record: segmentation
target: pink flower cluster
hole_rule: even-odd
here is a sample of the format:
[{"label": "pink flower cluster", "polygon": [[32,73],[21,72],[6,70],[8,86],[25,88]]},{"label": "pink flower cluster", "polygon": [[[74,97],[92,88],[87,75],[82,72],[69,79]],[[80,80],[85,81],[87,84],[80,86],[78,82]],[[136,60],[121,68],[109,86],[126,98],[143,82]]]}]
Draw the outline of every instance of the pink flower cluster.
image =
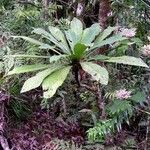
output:
[{"label": "pink flower cluster", "polygon": [[150,57],[150,45],[144,45],[142,48],[142,53],[145,57],[146,56]]},{"label": "pink flower cluster", "polygon": [[134,36],[135,36],[136,32],[136,28],[130,28],[132,29],[125,28],[121,28],[120,30],[120,34],[125,37],[130,38]]},{"label": "pink flower cluster", "polygon": [[131,91],[127,91],[126,89],[119,89],[121,90],[117,90],[115,93],[115,97],[118,99],[127,99],[131,97]]}]

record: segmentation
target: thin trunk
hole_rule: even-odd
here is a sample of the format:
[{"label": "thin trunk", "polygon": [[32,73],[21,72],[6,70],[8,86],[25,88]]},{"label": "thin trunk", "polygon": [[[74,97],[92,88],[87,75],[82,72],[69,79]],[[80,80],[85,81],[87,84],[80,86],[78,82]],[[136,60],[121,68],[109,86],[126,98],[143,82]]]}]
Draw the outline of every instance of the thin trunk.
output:
[{"label": "thin trunk", "polygon": [[[110,2],[110,0],[99,0],[99,13],[98,20],[100,25],[103,30],[106,28],[108,24],[107,23],[108,15],[111,11]],[[104,100],[102,94],[102,88],[101,90],[99,85],[98,84],[97,93],[97,105],[99,109],[100,116],[99,117],[100,119],[104,119],[106,116],[105,109],[105,105]],[[107,51],[107,45],[105,48],[105,46],[101,48],[96,51],[96,54],[101,54],[105,53],[106,49]]]},{"label": "thin trunk", "polygon": [[49,4],[49,0],[42,0],[43,13],[43,17],[46,21],[47,20],[49,16],[48,11]]},{"label": "thin trunk", "polygon": [[97,90],[96,94],[97,100],[97,106],[99,110],[99,119],[105,119],[106,117],[105,109],[105,105],[104,100],[102,94],[102,89],[100,89],[100,85],[97,85]]},{"label": "thin trunk", "polygon": [[99,7],[99,16],[98,20],[99,18],[99,23],[102,28],[105,29],[107,27],[107,23],[108,15],[111,11],[110,2],[110,0],[100,0]]},{"label": "thin trunk", "polygon": [[[107,18],[108,20],[108,15],[111,11],[111,7],[110,4],[111,6],[110,0],[99,0],[99,11],[98,20],[100,25],[103,31],[108,25]],[[104,54],[105,52],[108,48],[107,46],[103,46],[103,47],[98,49],[96,52],[96,54]]]}]

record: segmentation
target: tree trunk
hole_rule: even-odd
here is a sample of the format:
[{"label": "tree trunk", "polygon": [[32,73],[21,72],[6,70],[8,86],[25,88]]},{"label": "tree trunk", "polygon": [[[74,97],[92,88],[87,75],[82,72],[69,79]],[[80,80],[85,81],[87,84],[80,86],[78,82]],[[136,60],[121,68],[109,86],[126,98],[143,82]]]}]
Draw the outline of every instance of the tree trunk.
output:
[{"label": "tree trunk", "polygon": [[[99,13],[98,20],[100,25],[103,31],[107,26],[107,23],[108,15],[111,11],[110,2],[110,0],[99,0]],[[102,119],[104,119],[106,116],[105,109],[105,105],[102,93],[102,88],[101,90],[98,84],[97,93],[97,105],[99,109],[100,114],[99,118]],[[108,47],[107,46],[103,46],[105,47],[99,48],[96,52],[96,54],[102,54],[106,52],[104,51],[106,51]]]},{"label": "tree trunk", "polygon": [[110,0],[100,0],[99,5],[99,16],[98,20],[99,18],[99,23],[103,30],[104,29],[107,27],[107,23],[108,15],[111,11],[110,2]]},{"label": "tree trunk", "polygon": [[51,0],[42,0],[43,14],[43,15],[44,20],[47,20],[49,16],[48,11],[49,1]]}]

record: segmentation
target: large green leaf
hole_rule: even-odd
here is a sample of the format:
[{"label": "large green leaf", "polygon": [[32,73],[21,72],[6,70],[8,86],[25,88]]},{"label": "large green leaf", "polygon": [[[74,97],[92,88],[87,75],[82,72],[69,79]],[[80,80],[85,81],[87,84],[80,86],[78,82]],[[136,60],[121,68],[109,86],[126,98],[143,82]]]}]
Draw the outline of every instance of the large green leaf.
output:
[{"label": "large green leaf", "polygon": [[95,80],[101,83],[102,84],[107,85],[108,83],[109,76],[108,75],[108,71],[103,67],[102,67],[99,65],[89,62],[82,62],[81,65],[83,70],[90,74],[94,80]]},{"label": "large green leaf", "polygon": [[21,90],[21,94],[22,93],[29,91],[38,87],[42,84],[43,80],[54,71],[60,67],[61,66],[50,66],[49,68],[36,74],[36,75],[26,80]]},{"label": "large green leaf", "polygon": [[94,24],[90,27],[85,29],[83,32],[82,39],[81,38],[81,43],[83,43],[87,46],[91,46],[91,44],[94,40],[96,36],[100,33],[101,30],[99,24],[97,23],[95,24]]},{"label": "large green leaf", "polygon": [[51,98],[56,92],[58,88],[62,85],[68,74],[71,68],[71,66],[68,66],[64,67],[55,71],[47,77],[45,78],[42,84],[43,90],[44,90],[44,94],[43,97],[46,98]]},{"label": "large green leaf", "polygon": [[29,37],[23,36],[11,36],[14,38],[21,38],[27,41],[36,45],[42,45],[45,44],[35,39]]},{"label": "large green leaf", "polygon": [[70,30],[65,31],[65,34],[68,42],[70,46],[72,51],[73,51],[74,47],[74,45],[78,43],[80,39],[79,40],[78,35],[75,34],[75,32],[69,29]]},{"label": "large green leaf", "polygon": [[96,41],[93,46],[93,47],[90,48],[92,49],[99,48],[105,45],[109,45],[119,41],[125,40],[127,38],[123,37],[121,36],[123,35],[118,35],[120,34],[112,36],[111,37],[106,39],[102,41]]},{"label": "large green leaf", "polygon": [[97,56],[93,56],[87,59],[89,61],[103,61],[109,59],[110,57],[103,55],[95,55]]},{"label": "large green leaf", "polygon": [[73,21],[72,19],[70,27],[73,32],[77,35],[79,36],[80,39],[83,31],[83,26],[82,22],[78,19],[77,18],[73,18]]},{"label": "large green leaf", "polygon": [[140,58],[136,58],[131,56],[122,56],[120,57],[111,57],[110,59],[106,60],[103,61],[108,62],[117,63],[129,65],[138,66],[149,68],[147,64]]},{"label": "large green leaf", "polygon": [[50,27],[48,28],[51,34],[59,41],[63,44],[66,49],[67,52],[70,52],[68,45],[68,44],[65,37],[63,32],[58,28],[52,26],[48,26]]},{"label": "large green leaf", "polygon": [[55,55],[51,56],[49,60],[50,60],[50,63],[55,62],[67,57],[69,55]]},{"label": "large green leaf", "polygon": [[41,36],[47,39],[53,43],[62,50],[64,51],[62,52],[66,52],[66,50],[65,46],[52,35],[48,32],[41,28],[36,28],[31,32],[41,35],[43,35]]},{"label": "large green leaf", "polygon": [[106,38],[115,30],[116,30],[116,27],[110,27],[110,26],[107,28],[96,38],[95,43],[98,43],[102,41]]},{"label": "large green leaf", "polygon": [[88,46],[83,45],[85,44],[77,43],[74,47],[73,56],[72,54],[73,58],[74,59],[75,59],[79,60],[83,55],[87,47]]},{"label": "large green leaf", "polygon": [[38,55],[27,55],[21,54],[18,54],[14,55],[6,55],[5,58],[13,57],[20,58],[20,57],[23,58],[42,58],[47,59],[45,58],[50,58],[50,56],[46,56],[40,55],[42,56]]},{"label": "large green leaf", "polygon": [[13,70],[9,71],[7,75],[10,75],[23,73],[35,71],[45,69],[49,67],[51,65],[43,64],[38,64],[34,65],[24,65],[19,67],[15,67]]},{"label": "large green leaf", "polygon": [[51,46],[47,44],[41,42],[35,39],[29,37],[23,36],[11,36],[14,38],[21,38],[29,42],[39,46],[40,49],[49,49],[57,53],[60,53],[54,49],[56,47],[52,46]]}]

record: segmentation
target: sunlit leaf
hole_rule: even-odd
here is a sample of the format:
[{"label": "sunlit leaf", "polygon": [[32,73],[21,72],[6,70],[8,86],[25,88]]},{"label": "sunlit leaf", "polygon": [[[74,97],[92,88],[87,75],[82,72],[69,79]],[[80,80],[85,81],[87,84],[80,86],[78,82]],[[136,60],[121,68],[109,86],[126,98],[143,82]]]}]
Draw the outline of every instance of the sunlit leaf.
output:
[{"label": "sunlit leaf", "polygon": [[43,64],[37,64],[33,65],[24,65],[19,67],[15,67],[13,70],[9,71],[7,75],[10,75],[23,73],[35,71],[45,69],[49,67],[51,65]]},{"label": "sunlit leaf", "polygon": [[140,58],[136,58],[131,56],[122,56],[120,57],[112,57],[109,59],[108,60],[104,60],[105,62],[109,62],[123,64],[129,65],[138,66],[149,68],[147,64]]},{"label": "sunlit leaf", "polygon": [[77,18],[73,18],[73,21],[72,19],[70,27],[73,32],[77,35],[79,35],[79,37],[81,37],[83,30],[83,26],[82,22],[78,19]]},{"label": "sunlit leaf", "polygon": [[111,36],[111,37],[106,39],[102,41],[98,41],[94,43],[93,47],[90,48],[92,49],[99,48],[105,45],[109,45],[114,43],[117,42],[127,39],[124,37],[121,36],[123,35],[113,35],[115,36]]},{"label": "sunlit leaf", "polygon": [[103,67],[102,67],[99,65],[89,62],[82,62],[81,65],[83,70],[90,74],[94,80],[95,80],[101,83],[102,84],[107,85],[108,83],[109,76],[108,75],[108,71]]},{"label": "sunlit leaf", "polygon": [[59,68],[57,67],[51,66],[51,67],[45,70],[38,73],[34,76],[30,78],[25,81],[23,86],[21,90],[21,94],[22,93],[29,91],[38,87],[41,85],[44,79],[45,78],[55,70]]},{"label": "sunlit leaf", "polygon": [[69,55],[54,55],[50,57],[50,63],[55,62],[63,58],[65,58]]},{"label": "sunlit leaf", "polygon": [[102,41],[106,38],[115,30],[116,30],[116,27],[110,27],[110,26],[107,28],[96,38],[95,43],[98,43]]},{"label": "sunlit leaf", "polygon": [[44,94],[43,97],[46,98],[50,98],[55,94],[57,89],[62,85],[68,74],[71,68],[71,66],[68,66],[64,67],[55,71],[47,77],[45,78],[42,84],[43,90],[44,90]]},{"label": "sunlit leaf", "polygon": [[97,22],[96,24],[94,24],[90,27],[85,29],[83,32],[82,39],[81,38],[81,43],[83,43],[87,46],[91,46],[91,44],[95,38],[100,32],[101,31],[100,26]]},{"label": "sunlit leaf", "polygon": [[29,37],[23,36],[11,36],[14,38],[21,38],[29,42],[40,46],[41,45],[45,44],[35,39]]},{"label": "sunlit leaf", "polygon": [[95,55],[97,56],[93,56],[88,59],[88,61],[101,61],[109,59],[110,57],[103,55]]},{"label": "sunlit leaf", "polygon": [[50,27],[48,28],[51,34],[60,42],[65,46],[67,52],[68,51],[69,53],[69,49],[68,44],[65,37],[63,32],[58,28],[52,26],[48,26]]}]

